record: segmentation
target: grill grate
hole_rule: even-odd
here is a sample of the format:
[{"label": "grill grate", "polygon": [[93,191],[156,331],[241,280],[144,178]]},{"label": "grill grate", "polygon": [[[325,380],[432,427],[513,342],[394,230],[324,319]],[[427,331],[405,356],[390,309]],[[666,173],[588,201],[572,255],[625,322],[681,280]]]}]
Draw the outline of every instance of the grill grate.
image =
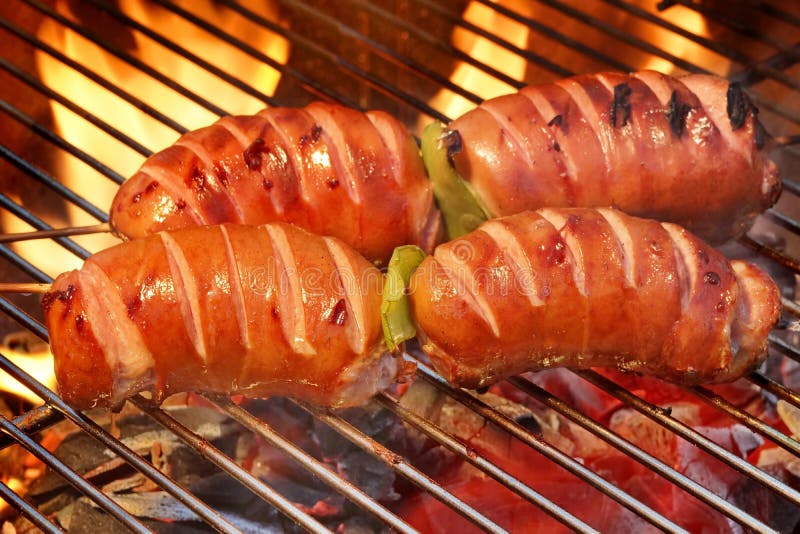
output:
[{"label": "grill grate", "polygon": [[[213,93],[183,77],[163,72],[159,63],[142,59],[105,25],[158,46],[163,58],[177,57],[203,76],[212,76],[252,105],[300,105],[312,99],[334,100],[356,108],[384,108],[413,128],[432,119],[448,120],[448,113],[435,97],[440,94],[472,106],[487,96],[486,79],[508,92],[529,83],[551,80],[581,70],[634,70],[659,59],[677,72],[713,72],[747,85],[768,129],[777,135],[795,134],[800,123],[800,108],[793,104],[800,91],[800,12],[779,2],[738,2],[730,14],[722,2],[663,1],[658,12],[650,2],[607,0],[590,9],[576,1],[542,0],[530,2],[394,0],[390,2],[299,0],[274,0],[275,12],[263,13],[264,4],[221,0],[213,4],[159,1],[144,4],[165,20],[178,20],[183,32],[201,31],[207,41],[233,48],[281,78],[273,94],[250,81],[246,72],[212,60],[180,42],[185,37],[141,16],[127,3],[91,0],[77,13],[62,9],[69,3],[19,0],[0,10],[0,33],[10,52],[0,53],[0,120],[4,133],[0,135],[0,205],[11,220],[22,220],[35,230],[31,236],[82,260],[99,247],[91,238],[53,237],[47,232],[65,220],[29,198],[32,190],[76,210],[74,226],[108,222],[91,189],[66,180],[52,158],[65,157],[111,187],[122,182],[127,174],[112,152],[96,151],[57,129],[36,102],[53,103],[80,118],[92,129],[105,134],[138,161],[162,145],[149,146],[116,120],[115,109],[87,106],[57,84],[43,80],[25,54],[42,54],[81,76],[87,86],[96,86],[173,136],[209,122],[206,117],[247,111],[233,99],[219,105]],[[234,524],[81,412],[76,411],[1,353],[0,367],[43,399],[46,404],[12,420],[0,417],[0,448],[23,446],[129,529],[145,533],[150,529],[31,437],[66,418],[182,503],[216,531],[238,532]],[[773,528],[729,502],[701,481],[691,479],[529,379],[514,377],[510,384],[735,522],[760,533]],[[423,364],[418,377],[659,529],[679,533],[679,518],[663,516],[529,430],[489,406],[478,394],[452,388]],[[630,390],[592,371],[574,372],[578,380],[593,385],[782,498],[790,506],[800,506],[800,491],[736,455]],[[258,435],[357,506],[393,530],[414,532],[410,525],[241,406],[225,398],[208,396],[208,400],[248,431]],[[503,527],[338,414],[306,405],[300,408],[481,529],[501,533]],[[593,527],[424,418],[402,406],[386,393],[373,401],[573,530],[592,533]],[[800,272],[800,214],[797,210],[799,151],[786,146],[775,153],[784,174],[785,192],[780,204],[759,219],[759,224],[785,240],[785,248],[753,234],[740,242],[795,276]],[[304,529],[316,532],[328,531],[324,525],[160,408],[139,395],[130,402]],[[187,101],[192,116],[175,116],[175,110],[144,94],[121,74],[102,73],[90,60],[77,59],[39,35],[39,23],[79,37],[140,76]],[[721,395],[699,386],[686,391],[789,453],[800,457],[800,443],[780,429],[762,422]],[[50,282],[53,268],[43,262],[44,255],[0,243],[5,277]],[[44,340],[48,339],[33,298],[0,296],[0,308],[7,318]],[[453,28],[526,65],[519,73],[450,41]],[[61,528],[1,482],[0,496],[45,532],[58,532]],[[761,372],[745,378],[765,394],[800,408],[800,394]],[[285,41],[292,48],[289,61],[266,52],[245,38],[254,33]],[[797,342],[775,332],[770,337],[772,355],[800,362]],[[530,31],[526,44],[464,13],[474,8],[511,28]],[[683,21],[694,13],[707,22],[708,36]],[[688,47],[682,52],[648,37],[663,34]],[[783,298],[785,317],[798,318],[799,307],[790,297]],[[475,77],[455,82],[456,64],[470,68]],[[240,37],[228,22],[244,29]]]}]

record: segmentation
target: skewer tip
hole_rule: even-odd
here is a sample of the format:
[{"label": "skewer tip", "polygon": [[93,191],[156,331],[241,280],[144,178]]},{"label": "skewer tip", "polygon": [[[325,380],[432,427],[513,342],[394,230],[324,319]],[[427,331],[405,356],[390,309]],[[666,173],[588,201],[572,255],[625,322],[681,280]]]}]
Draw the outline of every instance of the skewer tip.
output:
[{"label": "skewer tip", "polygon": [[19,293],[24,294],[45,293],[49,291],[51,287],[51,284],[45,283],[22,283],[10,282],[8,283],[0,283],[0,293]]}]

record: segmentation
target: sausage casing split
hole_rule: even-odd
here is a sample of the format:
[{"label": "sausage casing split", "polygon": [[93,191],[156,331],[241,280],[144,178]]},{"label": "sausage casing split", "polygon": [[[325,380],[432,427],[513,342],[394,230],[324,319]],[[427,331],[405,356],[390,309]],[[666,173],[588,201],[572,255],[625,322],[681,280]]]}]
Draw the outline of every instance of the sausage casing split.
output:
[{"label": "sausage casing split", "polygon": [[269,108],[253,116],[226,116],[210,126],[185,134],[173,145],[147,159],[138,172],[122,185],[109,210],[114,232],[131,239],[166,230],[228,222],[253,225],[277,221],[293,223],[317,234],[337,236],[372,261],[386,262],[395,246],[413,243],[429,251],[438,237],[439,217],[415,141],[399,121],[380,111],[361,112],[337,105],[315,102],[304,108]]},{"label": "sausage casing split", "polygon": [[576,368],[609,367],[639,372],[686,384],[734,380],[759,363],[766,354],[767,335],[780,313],[780,295],[774,282],[758,268],[741,261],[729,261],[717,251],[677,225],[630,217],[613,209],[542,209],[489,221],[473,232],[439,247],[414,271],[409,289],[412,308],[422,346],[437,370],[449,381],[463,387],[479,387],[521,372],[560,366]]},{"label": "sausage casing split", "polygon": [[358,404],[395,381],[402,364],[384,349],[379,316],[382,273],[338,239],[313,235],[291,225],[275,223],[259,227],[226,225],[165,232],[116,246],[91,256],[80,270],[59,275],[43,302],[60,393],[73,407],[115,406],[139,391],[151,391],[157,399],[180,391],[207,391],[254,396],[285,395],[322,405],[335,406]]},{"label": "sausage casing split", "polygon": [[766,134],[757,118],[757,110],[738,86],[716,76],[692,75],[675,78],[648,70],[631,74],[609,73],[576,76],[548,84],[525,87],[515,94],[492,98],[449,124],[448,129],[460,136],[449,155],[458,174],[468,180],[492,218],[544,207],[614,207],[633,215],[680,224],[707,241],[719,243],[745,232],[756,215],[775,203],[782,189],[777,168],[765,155]]}]

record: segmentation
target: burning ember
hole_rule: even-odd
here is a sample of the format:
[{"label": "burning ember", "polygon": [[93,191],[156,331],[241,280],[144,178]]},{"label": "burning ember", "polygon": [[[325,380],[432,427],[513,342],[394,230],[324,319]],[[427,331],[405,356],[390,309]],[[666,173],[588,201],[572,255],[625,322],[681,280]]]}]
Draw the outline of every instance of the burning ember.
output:
[{"label": "burning ember", "polygon": [[[401,405],[454,436],[474,454],[484,458],[602,531],[637,532],[654,530],[651,525],[424,380],[419,379],[394,391]],[[706,454],[658,424],[565,369],[532,374],[527,378],[600,422],[626,440],[750,514],[781,531],[790,531],[800,524],[800,510]],[[480,400],[562,452],[573,457],[627,493],[691,531],[737,532],[738,527],[723,515],[710,508],[573,421],[505,382],[478,396]],[[479,531],[428,493],[421,492],[379,459],[352,444],[326,424],[291,401],[278,398],[244,403],[247,410],[280,434],[423,532]],[[339,415],[370,437],[406,459],[459,498],[508,530],[569,531],[561,524],[394,414],[374,403],[366,407],[341,411]],[[246,431],[199,397],[189,395],[187,403],[167,408],[172,416],[333,530],[350,532],[381,530],[380,524],[262,438]],[[130,413],[117,419],[118,438],[221,512],[225,518],[246,531],[283,531],[295,528],[287,519],[209,463],[172,433],[141,414]],[[664,408],[671,416],[794,488],[800,488],[800,464],[795,456],[771,444],[679,387],[640,377],[606,372],[602,373],[646,400]],[[56,454],[152,528],[201,528],[198,516],[82,432],[58,437]],[[113,529],[115,521],[70,487],[58,476],[35,467],[18,473],[17,486],[29,476],[28,498],[63,527],[80,531],[90,525]],[[800,430],[800,410],[783,402],[776,403],[751,384],[743,381],[713,389],[739,401],[738,406],[775,427],[794,435]],[[25,518],[15,521],[14,527],[25,532]]]},{"label": "burning ember", "polygon": [[[171,144],[183,129],[196,129],[215,121],[218,113],[247,114],[261,110],[275,94],[282,105],[309,97],[296,80],[281,91],[286,64],[304,74],[325,71],[322,85],[332,87],[355,105],[384,108],[420,128],[431,119],[343,70],[322,69],[315,53],[211,0],[191,3],[192,14],[223,29],[273,61],[268,63],[219,38],[169,8],[139,0],[120,0],[109,5],[144,28],[160,28],[160,35],[179,35],[179,51],[105,12],[102,36],[118,54],[111,53],[76,30],[99,11],[85,3],[55,0],[49,4],[76,29],[55,18],[39,17],[31,25],[35,37],[98,76],[91,80],[48,51],[39,50],[29,59],[41,83],[114,129],[101,128],[55,99],[35,118],[75,148],[109,167],[109,171],[41,141],[27,152],[48,151],[48,157],[36,164],[94,205],[107,209],[121,179],[132,174],[147,154]],[[554,80],[562,74],[522,55],[542,57],[565,71],[652,68],[666,73],[685,70],[679,62],[689,58],[699,67],[725,76],[735,71],[736,61],[701,44],[727,32],[686,6],[671,7],[661,16],[699,39],[692,39],[623,10],[609,11],[605,2],[580,7],[585,18],[604,21],[596,25],[569,15],[557,3],[452,1],[439,2],[460,15],[465,23],[438,22],[429,29],[463,55],[496,68],[507,80],[453,57],[425,59],[451,83],[483,99],[514,91],[514,84]],[[799,529],[800,509],[574,373],[560,370],[526,376],[534,384],[724,500],[784,533]],[[653,532],[647,521],[422,379],[391,392],[401,407],[424,417],[456,438],[475,458],[479,455],[603,532]],[[567,416],[505,381],[477,397],[539,439],[689,531],[741,532],[743,528]],[[331,470],[423,532],[477,531],[471,523],[399,474],[376,454],[364,451],[292,401],[277,398],[242,402],[246,409]],[[326,485],[262,437],[240,425],[200,396],[171,398],[170,415],[328,527],[341,532],[386,531],[382,523]],[[379,403],[337,414],[503,527],[512,531],[567,531],[563,525]],[[254,532],[293,532],[300,528],[219,469],[174,434],[129,405],[114,421],[100,411],[91,415],[137,453],[212,506],[239,529]],[[39,434],[39,441],[127,510],[161,533],[207,528],[194,512],[72,424],[60,423]],[[794,489],[800,489],[800,459],[684,389],[632,375],[602,373],[670,416]],[[0,480],[61,526],[72,531],[112,531],[120,525],[20,446],[0,449]],[[800,410],[747,381],[712,389],[742,410],[795,439],[800,438]],[[47,387],[54,388],[52,357],[43,343],[28,334],[6,336],[1,352]],[[43,208],[45,222],[56,227],[90,225],[97,219],[51,192],[43,195],[7,184],[10,200]],[[51,276],[80,265],[80,258],[51,240],[16,243],[14,250]],[[390,81],[401,92],[418,82],[379,54],[365,54],[349,42],[341,45],[341,56],[361,70],[392,71]],[[444,116],[455,117],[476,105],[472,100],[424,79],[419,99]],[[42,401],[11,377],[0,372],[0,412],[9,420]],[[800,390],[800,362],[776,354],[762,374],[795,391]],[[302,13],[285,14],[287,2],[239,2],[281,27],[307,23]],[[0,499],[3,533],[35,531],[35,527]],[[378,37],[386,27],[359,13],[353,25],[369,38]],[[117,242],[116,238],[103,234],[75,239],[92,253]],[[0,221],[4,232],[31,231],[32,227],[4,209]],[[392,2],[392,15],[414,19],[420,9],[416,2]],[[794,299],[795,273],[773,270],[773,275]],[[161,76],[212,104],[211,108],[156,79]],[[340,32],[318,30],[325,45],[344,40]],[[630,43],[634,39],[665,52],[661,57]],[[212,74],[188,54],[217,66],[221,72]],[[153,116],[145,107],[169,114],[171,125]],[[548,33],[525,22],[547,20]],[[139,107],[119,95],[120,90],[147,105]],[[123,59],[128,57],[153,69],[152,74]],[[406,34],[397,37],[397,48],[408,47]],[[784,87],[770,88],[778,95],[792,94]],[[606,29],[626,32],[623,42]],[[651,2],[625,2],[649,10]],[[309,2],[324,13],[327,2]],[[797,37],[780,33],[777,38],[794,42]]]}]

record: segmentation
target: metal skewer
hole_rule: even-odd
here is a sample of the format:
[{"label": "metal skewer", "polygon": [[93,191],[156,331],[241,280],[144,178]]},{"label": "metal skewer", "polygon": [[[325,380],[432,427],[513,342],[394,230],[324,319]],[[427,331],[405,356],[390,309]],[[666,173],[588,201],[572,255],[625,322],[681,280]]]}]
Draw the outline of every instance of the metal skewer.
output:
[{"label": "metal skewer", "polygon": [[29,232],[0,234],[0,243],[5,243],[26,240],[52,238],[77,235],[84,235],[88,234],[110,232],[111,230],[110,224],[106,222],[94,225],[47,230],[41,230]]},{"label": "metal skewer", "polygon": [[51,287],[51,284],[45,283],[24,283],[10,282],[8,283],[0,283],[0,293],[45,293],[49,291]]}]

